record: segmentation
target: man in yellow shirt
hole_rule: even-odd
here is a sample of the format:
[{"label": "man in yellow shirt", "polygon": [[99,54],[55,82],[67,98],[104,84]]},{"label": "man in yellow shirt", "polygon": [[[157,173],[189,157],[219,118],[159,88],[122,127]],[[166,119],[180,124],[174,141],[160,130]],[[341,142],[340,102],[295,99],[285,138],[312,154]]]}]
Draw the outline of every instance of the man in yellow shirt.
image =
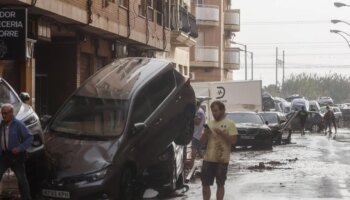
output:
[{"label": "man in yellow shirt", "polygon": [[217,192],[216,194],[217,200],[223,200],[224,195],[225,191],[224,185],[226,180],[228,164],[230,159],[231,145],[236,143],[237,137],[237,130],[235,125],[233,121],[226,118],[225,111],[225,106],[222,102],[218,101],[214,101],[211,105],[211,109],[214,120],[211,120],[205,128],[200,141],[203,144],[207,144],[207,148],[204,157],[201,176],[202,184],[203,200],[209,200],[211,195],[210,185],[211,186],[216,178],[217,188]]}]

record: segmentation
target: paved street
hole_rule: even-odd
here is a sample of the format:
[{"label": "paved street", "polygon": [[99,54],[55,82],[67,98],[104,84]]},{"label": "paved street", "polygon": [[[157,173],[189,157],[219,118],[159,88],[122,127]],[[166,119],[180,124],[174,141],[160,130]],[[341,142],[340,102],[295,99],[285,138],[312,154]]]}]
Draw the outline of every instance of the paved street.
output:
[{"label": "paved street", "polygon": [[[294,135],[292,140],[293,144],[287,145],[277,146],[271,151],[263,151],[243,150],[235,152],[232,155],[226,188],[226,199],[233,200],[231,199],[243,200],[248,199],[311,199],[350,199],[350,134],[350,130],[340,130],[335,140],[329,139],[325,136],[320,134],[307,134],[306,136]],[[189,199],[197,200],[201,199],[201,192],[200,181],[197,179],[190,184],[190,190],[184,197],[172,198],[175,200]],[[212,199],[214,199],[215,190],[212,186]],[[265,167],[257,165],[263,162]]]},{"label": "paved street", "polygon": [[[287,145],[275,146],[272,151],[267,151],[244,149],[238,150],[232,154],[226,189],[226,199],[232,200],[269,199],[276,199],[280,200],[287,199],[350,199],[350,130],[341,129],[334,140],[320,134],[307,134],[305,137],[298,134],[293,135],[292,144]],[[167,200],[183,200],[185,199],[198,200],[202,199],[200,181],[198,178],[191,181],[190,185],[190,189],[184,196],[169,198]],[[15,193],[16,184],[7,176],[5,175],[2,186],[6,188],[6,194]],[[215,194],[215,187],[212,187],[212,194]],[[213,195],[211,199],[215,199]]]}]

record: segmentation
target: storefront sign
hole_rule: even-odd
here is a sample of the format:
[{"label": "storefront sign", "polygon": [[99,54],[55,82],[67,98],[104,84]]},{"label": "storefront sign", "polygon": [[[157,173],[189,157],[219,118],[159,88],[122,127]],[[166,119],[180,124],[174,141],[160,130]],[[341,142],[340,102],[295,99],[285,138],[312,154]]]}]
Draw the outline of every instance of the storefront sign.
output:
[{"label": "storefront sign", "polygon": [[0,60],[18,60],[26,58],[26,49],[27,27],[27,8],[12,8],[10,9],[0,9]]}]

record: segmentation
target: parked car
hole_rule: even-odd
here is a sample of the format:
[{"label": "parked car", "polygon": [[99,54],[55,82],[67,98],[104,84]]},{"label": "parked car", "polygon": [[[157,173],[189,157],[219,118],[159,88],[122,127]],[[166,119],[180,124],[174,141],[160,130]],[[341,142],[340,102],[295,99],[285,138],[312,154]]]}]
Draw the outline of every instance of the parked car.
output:
[{"label": "parked car", "polygon": [[298,94],[294,94],[284,99],[287,100],[285,101],[291,102],[295,99],[304,98],[304,97]]},{"label": "parked car", "polygon": [[286,101],[287,102],[281,102],[280,105],[282,109],[282,112],[286,114],[290,112],[291,112],[291,103]]},{"label": "parked car", "polygon": [[333,106],[334,103],[332,98],[330,97],[319,97],[318,100],[318,104],[319,102],[320,106],[326,106],[328,105]]},{"label": "parked car", "polygon": [[287,120],[286,116],[283,113],[279,112],[260,112],[259,114],[261,115],[265,122],[271,130],[272,136],[273,141],[277,144],[281,144],[283,139],[282,136],[283,132],[281,130]]},{"label": "parked car", "polygon": [[306,111],[309,111],[310,106],[309,101],[303,98],[297,98],[293,100],[292,99],[291,106],[291,110],[294,111],[298,111],[302,109],[303,106]]},{"label": "parked car", "polygon": [[[330,109],[331,108],[334,114],[336,123],[337,123],[337,127],[342,127],[343,125],[343,114],[340,108],[338,107],[332,107],[331,105]],[[322,106],[324,107],[321,107],[321,113],[324,115],[327,111],[326,106]]]},{"label": "parked car", "polygon": [[[41,162],[44,154],[44,143],[43,132],[41,126],[40,121],[37,115],[30,105],[24,103],[31,99],[30,98],[29,94],[23,92],[18,96],[14,89],[2,78],[0,78],[0,105],[7,103],[11,103],[14,107],[14,115],[16,118],[24,123],[33,135],[33,141],[31,145],[27,150],[28,154],[28,158],[26,162],[26,168],[28,180],[30,184],[31,188],[31,193],[34,195],[39,192],[38,183],[42,181],[43,179],[42,171],[44,167]],[[2,116],[0,114],[0,120],[2,120]]]},{"label": "parked car", "polygon": [[[311,132],[321,132],[325,127],[323,119],[323,115],[321,113],[312,111],[308,111],[308,115],[305,126],[305,129]],[[301,127],[300,120],[298,117],[295,117],[291,123],[291,130],[294,131],[301,131]],[[293,115],[294,112],[292,112],[288,114],[287,113],[286,117],[289,118]]]},{"label": "parked car", "polygon": [[42,195],[46,198],[79,199],[131,199],[140,191],[135,191],[141,185],[164,191],[172,191],[176,189],[176,183],[182,182],[183,174],[183,161],[181,151],[176,145],[187,145],[192,138],[193,130],[193,120],[196,110],[195,95],[189,81],[176,71],[170,62],[156,59],[144,58],[126,58],[117,60],[106,66],[92,76],[80,86],[64,104],[50,121],[45,130],[50,173],[46,182],[42,187]]},{"label": "parked car", "polygon": [[227,113],[227,117],[235,122],[238,131],[238,135],[237,142],[235,146],[248,146],[264,148],[268,149],[272,149],[272,143],[273,145],[271,129],[265,124],[262,118],[258,113],[252,112],[231,112]]},{"label": "parked car", "polygon": [[321,109],[319,104],[318,101],[314,100],[310,101],[309,102],[310,106],[309,110],[310,108],[310,111],[320,112]]}]

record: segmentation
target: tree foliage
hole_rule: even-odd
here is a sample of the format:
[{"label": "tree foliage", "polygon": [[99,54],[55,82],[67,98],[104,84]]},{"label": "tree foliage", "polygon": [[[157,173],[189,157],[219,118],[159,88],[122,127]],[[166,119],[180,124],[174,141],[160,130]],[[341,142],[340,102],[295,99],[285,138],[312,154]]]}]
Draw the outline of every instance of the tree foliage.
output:
[{"label": "tree foliage", "polygon": [[273,96],[287,97],[295,94],[299,94],[305,97],[310,100],[317,100],[318,97],[323,96],[328,96],[332,97],[335,103],[350,102],[350,77],[339,74],[328,74],[324,76],[320,76],[316,74],[309,74],[303,73],[296,75],[292,74],[290,78],[285,81],[281,87],[276,87],[276,85],[271,85],[264,87],[264,91],[269,92]]}]

